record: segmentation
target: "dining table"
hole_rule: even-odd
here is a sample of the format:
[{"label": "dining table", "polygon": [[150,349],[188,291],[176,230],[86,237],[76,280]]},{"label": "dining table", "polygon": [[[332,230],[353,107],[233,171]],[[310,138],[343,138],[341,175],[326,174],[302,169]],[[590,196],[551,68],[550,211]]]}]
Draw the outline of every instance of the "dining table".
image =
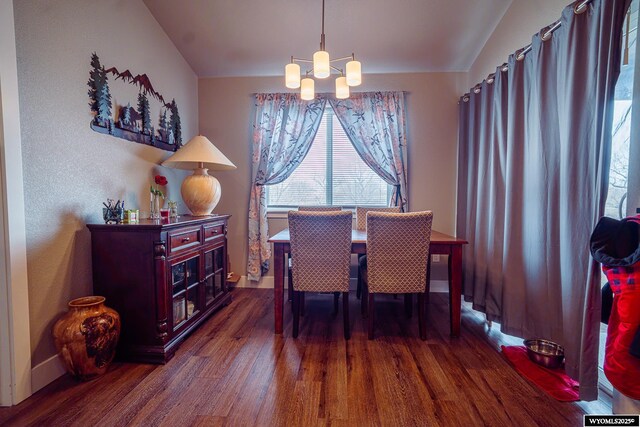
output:
[{"label": "dining table", "polygon": [[[430,255],[448,255],[448,276],[450,320],[450,332],[452,337],[458,337],[460,333],[462,286],[462,247],[469,242],[463,239],[432,230],[430,244]],[[288,264],[288,256],[290,252],[290,235],[288,227],[270,237],[268,241],[274,245],[273,255],[274,263],[273,267],[274,277],[274,312],[275,322],[274,329],[276,334],[283,334],[283,318],[285,269]],[[353,229],[351,238],[352,242],[351,253],[356,254],[366,254],[366,246],[367,236],[366,231]]]}]

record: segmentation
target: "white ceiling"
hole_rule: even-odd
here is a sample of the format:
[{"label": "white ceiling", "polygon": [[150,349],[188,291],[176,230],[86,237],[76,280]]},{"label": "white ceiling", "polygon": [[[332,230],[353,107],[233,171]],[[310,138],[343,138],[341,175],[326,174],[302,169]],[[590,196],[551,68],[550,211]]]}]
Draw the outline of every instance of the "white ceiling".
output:
[{"label": "white ceiling", "polygon": [[[467,71],[513,0],[326,0],[325,13],[326,49],[333,58],[349,55],[353,52],[362,63],[363,73]],[[262,76],[283,75],[285,65],[291,57],[310,58],[320,45],[322,0],[143,0],[148,8],[199,77],[226,76]]]}]

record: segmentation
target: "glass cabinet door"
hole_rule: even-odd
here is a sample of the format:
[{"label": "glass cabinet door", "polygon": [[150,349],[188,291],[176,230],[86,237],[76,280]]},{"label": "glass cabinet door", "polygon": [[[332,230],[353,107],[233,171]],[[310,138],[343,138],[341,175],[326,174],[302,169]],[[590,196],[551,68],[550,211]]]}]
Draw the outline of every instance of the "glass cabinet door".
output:
[{"label": "glass cabinet door", "polygon": [[198,302],[199,286],[199,257],[195,257],[186,261],[187,277],[187,308],[186,312],[187,318],[189,318],[196,314],[199,308]]},{"label": "glass cabinet door", "polygon": [[171,266],[172,311],[173,313],[173,326],[175,330],[180,327],[182,323],[199,312],[198,296],[199,292],[199,255],[186,260],[176,263]]},{"label": "glass cabinet door", "polygon": [[205,304],[208,305],[223,294],[224,265],[222,261],[224,258],[224,247],[220,247],[215,249],[205,252],[204,256],[205,274]]},{"label": "glass cabinet door", "polygon": [[186,284],[185,277],[186,279],[185,263],[180,263],[172,266],[172,286],[173,294],[175,295],[180,292],[186,289]]},{"label": "glass cabinet door", "polygon": [[215,287],[216,295],[222,294],[225,280],[224,273],[224,251],[222,247],[215,250],[215,260],[214,264],[215,268]]}]

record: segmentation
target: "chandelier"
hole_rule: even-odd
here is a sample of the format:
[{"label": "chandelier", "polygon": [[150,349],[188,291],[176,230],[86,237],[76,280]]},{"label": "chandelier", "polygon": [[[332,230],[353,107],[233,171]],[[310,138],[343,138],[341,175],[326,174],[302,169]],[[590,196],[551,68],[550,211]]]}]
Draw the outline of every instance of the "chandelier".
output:
[{"label": "chandelier", "polygon": [[[361,63],[355,60],[355,56],[353,53],[349,56],[335,59],[330,59],[329,54],[325,49],[324,18],[324,0],[322,2],[322,30],[319,51],[315,52],[312,60],[293,57],[291,57],[291,62],[285,66],[285,79],[287,88],[295,89],[300,88],[301,99],[306,100],[312,100],[315,96],[315,82],[311,75],[318,79],[328,78],[333,70],[339,74],[335,81],[336,98],[341,99],[345,99],[349,97],[349,87],[357,86],[361,84],[362,79],[361,72]],[[313,68],[306,70],[305,77],[301,79],[301,70],[299,63],[311,63]],[[344,69],[338,68],[331,63],[347,61]]]}]

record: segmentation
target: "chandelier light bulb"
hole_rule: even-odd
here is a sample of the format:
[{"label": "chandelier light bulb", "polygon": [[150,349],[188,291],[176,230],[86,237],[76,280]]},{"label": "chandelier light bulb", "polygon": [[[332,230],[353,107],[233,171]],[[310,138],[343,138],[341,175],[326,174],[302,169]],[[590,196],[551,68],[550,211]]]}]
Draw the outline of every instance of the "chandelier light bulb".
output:
[{"label": "chandelier light bulb", "polygon": [[304,100],[313,100],[315,96],[314,87],[314,80],[311,78],[307,77],[301,80],[301,99]]},{"label": "chandelier light bulb", "polygon": [[319,78],[325,78],[329,77],[331,71],[329,53],[325,51],[321,50],[314,53],[313,58],[313,69],[314,77]]},{"label": "chandelier light bulb", "polygon": [[341,76],[336,79],[335,83],[336,89],[336,98],[339,99],[344,99],[349,98],[350,94],[349,88],[346,77],[342,76]]},{"label": "chandelier light bulb", "polygon": [[361,62],[353,60],[346,63],[346,81],[349,86],[356,86],[360,85],[362,81],[361,68]]},{"label": "chandelier light bulb", "polygon": [[285,79],[287,88],[296,89],[300,87],[300,66],[295,63],[288,63],[285,68]]}]

